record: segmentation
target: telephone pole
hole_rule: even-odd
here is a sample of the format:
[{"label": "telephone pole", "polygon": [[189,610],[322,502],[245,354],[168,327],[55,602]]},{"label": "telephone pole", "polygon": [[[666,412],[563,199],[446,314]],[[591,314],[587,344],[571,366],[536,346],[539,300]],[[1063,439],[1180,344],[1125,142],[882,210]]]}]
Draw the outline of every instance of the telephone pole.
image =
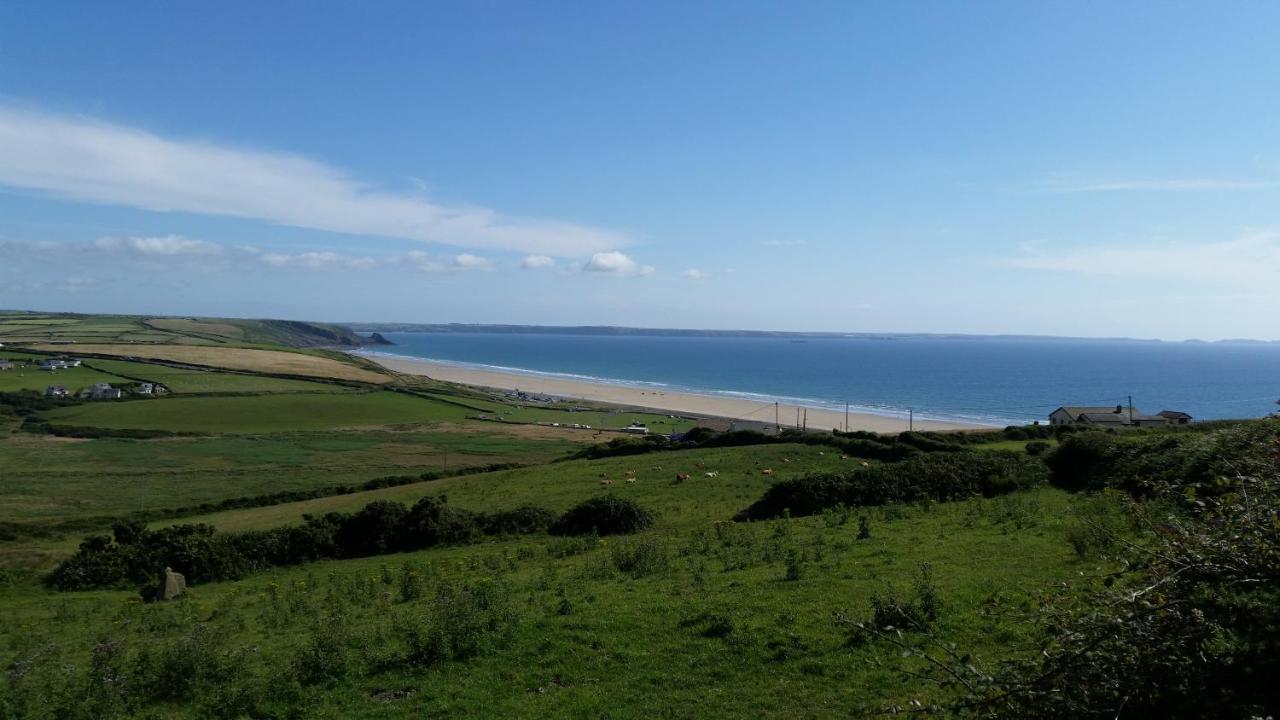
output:
[{"label": "telephone pole", "polygon": [[[844,430],[846,433],[849,432],[849,403],[850,402],[846,401],[844,425]],[[1280,403],[1280,401],[1277,402]]]},{"label": "telephone pole", "polygon": [[909,430],[913,432],[914,426],[914,422],[913,417],[914,413],[913,408],[909,408]]},{"label": "telephone pole", "polygon": [[1128,408],[1129,424],[1132,425],[1133,423],[1133,404],[1132,397],[1130,394],[1128,397]]},{"label": "telephone pole", "polygon": [[779,403],[775,400],[775,432],[780,433],[780,412]]}]

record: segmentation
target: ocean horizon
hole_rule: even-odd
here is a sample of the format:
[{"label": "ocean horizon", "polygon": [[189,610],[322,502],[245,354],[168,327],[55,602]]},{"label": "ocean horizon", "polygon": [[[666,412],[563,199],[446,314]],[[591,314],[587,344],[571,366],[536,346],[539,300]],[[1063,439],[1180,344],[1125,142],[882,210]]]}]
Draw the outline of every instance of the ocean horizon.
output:
[{"label": "ocean horizon", "polygon": [[1280,345],[1272,343],[1210,343],[1107,339],[890,335],[868,336],[600,335],[541,332],[382,332],[394,346],[364,352],[514,374],[754,400],[844,411],[905,419],[910,412],[921,419],[999,426],[1047,421],[1048,414],[1061,405],[1127,405],[1130,397],[1140,411],[1180,410],[1202,420],[1262,417],[1275,410],[1280,394]]}]

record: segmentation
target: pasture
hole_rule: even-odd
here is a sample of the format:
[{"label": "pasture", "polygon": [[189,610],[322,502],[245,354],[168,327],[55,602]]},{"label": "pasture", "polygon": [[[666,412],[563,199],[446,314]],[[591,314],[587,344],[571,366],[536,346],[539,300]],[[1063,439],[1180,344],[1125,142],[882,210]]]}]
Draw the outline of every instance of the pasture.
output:
[{"label": "pasture", "polygon": [[277,394],[247,397],[173,397],[87,404],[50,411],[43,415],[51,424],[121,429],[160,430],[191,433],[266,433],[402,425],[416,425],[464,420],[468,414],[467,409],[446,403],[393,392],[374,392]]},{"label": "pasture", "polygon": [[[103,591],[56,594],[22,585],[0,590],[0,604],[10,621],[0,628],[0,660],[26,660],[30,682],[56,682],[55,663],[89,666],[91,650],[106,641],[124,657],[141,651],[180,652],[197,664],[235,658],[219,673],[194,672],[187,701],[159,706],[167,716],[235,715],[236,697],[269,715],[287,706],[307,717],[765,717],[847,717],[895,703],[946,698],[951,691],[920,683],[895,669],[919,664],[887,641],[856,641],[852,623],[870,617],[874,595],[914,596],[923,585],[939,605],[936,635],[982,663],[1007,657],[1031,637],[1032,626],[1021,619],[1035,608],[1038,589],[1096,567],[1075,557],[1067,542],[1071,497],[1046,489],[998,500],[975,500],[924,507],[867,508],[871,537],[859,538],[858,523],[831,516],[735,525],[718,524],[702,513],[663,514],[661,527],[636,538],[568,540],[535,535],[491,543],[308,565],[195,587],[182,602],[142,605],[132,592]],[[462,652],[424,656],[414,623],[429,622],[443,602],[466,588],[486,598],[437,633],[469,633]],[[671,500],[649,499],[667,507],[693,508],[698,500],[679,496],[689,487],[667,485]],[[56,715],[63,694],[50,692],[53,706],[36,708],[36,717]],[[729,508],[735,501],[711,497],[713,503]],[[904,642],[919,644],[919,634],[907,632]]]},{"label": "pasture", "polygon": [[[77,343],[74,348],[75,353],[167,361],[206,367],[231,369],[262,373],[326,378],[376,384],[387,383],[392,377],[355,364],[316,354],[279,350],[227,347],[209,347],[178,345],[148,345]],[[69,350],[65,346],[36,344],[32,348],[40,350],[64,352]]]}]

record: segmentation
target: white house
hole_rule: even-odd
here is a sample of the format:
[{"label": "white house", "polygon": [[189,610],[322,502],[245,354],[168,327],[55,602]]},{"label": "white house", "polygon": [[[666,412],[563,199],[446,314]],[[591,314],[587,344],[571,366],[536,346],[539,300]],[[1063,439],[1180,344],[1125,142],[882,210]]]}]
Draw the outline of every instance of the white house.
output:
[{"label": "white house", "polygon": [[45,396],[50,397],[65,397],[69,394],[66,388],[62,386],[50,386],[46,388]]}]

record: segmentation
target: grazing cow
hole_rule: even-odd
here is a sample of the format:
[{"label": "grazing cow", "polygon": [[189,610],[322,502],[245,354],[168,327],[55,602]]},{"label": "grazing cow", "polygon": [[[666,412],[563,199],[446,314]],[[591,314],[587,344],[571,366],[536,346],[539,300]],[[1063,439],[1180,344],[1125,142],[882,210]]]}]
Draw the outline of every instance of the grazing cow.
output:
[{"label": "grazing cow", "polygon": [[608,477],[606,473],[601,473],[597,476],[601,479],[605,479]]},{"label": "grazing cow", "polygon": [[865,468],[869,468],[870,464],[865,461],[861,461],[861,466]]},{"label": "grazing cow", "polygon": [[608,486],[614,484],[613,480],[606,479],[600,481],[600,485],[603,486]]},{"label": "grazing cow", "polygon": [[762,470],[762,474],[770,476],[774,475],[773,474],[773,469],[771,468],[764,468],[766,469]]},{"label": "grazing cow", "polygon": [[628,470],[623,474],[627,477],[631,477],[632,478],[636,476],[636,472],[633,470]]},{"label": "grazing cow", "polygon": [[792,462],[790,458],[783,458],[782,461],[784,463],[788,463]]},{"label": "grazing cow", "polygon": [[629,484],[633,484],[637,481],[635,477],[630,477],[625,480]]},{"label": "grazing cow", "polygon": [[675,477],[675,481],[677,484],[685,482],[689,479],[689,473],[677,473]]},{"label": "grazing cow", "polygon": [[704,473],[704,476],[708,478],[715,478],[719,475],[718,471],[709,471]]}]

